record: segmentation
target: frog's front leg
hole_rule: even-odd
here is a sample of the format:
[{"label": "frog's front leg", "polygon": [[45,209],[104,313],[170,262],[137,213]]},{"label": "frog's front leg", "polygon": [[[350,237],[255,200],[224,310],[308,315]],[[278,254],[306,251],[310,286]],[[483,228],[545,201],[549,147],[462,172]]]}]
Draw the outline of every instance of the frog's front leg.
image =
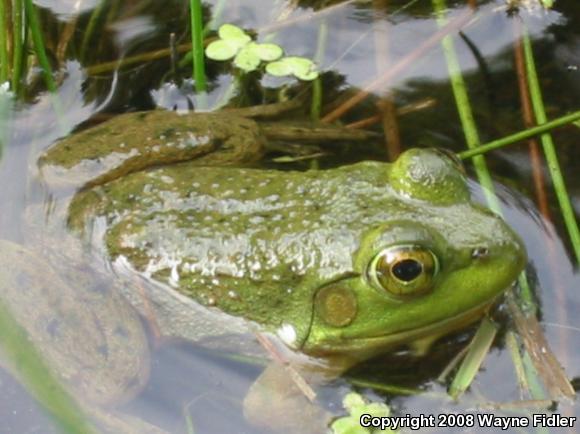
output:
[{"label": "frog's front leg", "polygon": [[149,112],[126,113],[60,141],[49,148],[39,159],[39,168],[45,182],[54,187],[71,187],[75,189],[103,184],[131,173],[155,166],[171,164],[186,161],[194,161],[196,165],[217,166],[246,164],[261,159],[264,147],[264,137],[258,126],[253,120],[224,113],[190,113],[181,115],[174,112],[157,110]]},{"label": "frog's front leg", "polygon": [[279,363],[271,363],[250,388],[244,402],[244,414],[247,420],[254,425],[272,432],[313,434],[322,434],[327,432],[332,415],[315,403],[308,399],[304,392],[298,385],[293,374],[288,367]]}]

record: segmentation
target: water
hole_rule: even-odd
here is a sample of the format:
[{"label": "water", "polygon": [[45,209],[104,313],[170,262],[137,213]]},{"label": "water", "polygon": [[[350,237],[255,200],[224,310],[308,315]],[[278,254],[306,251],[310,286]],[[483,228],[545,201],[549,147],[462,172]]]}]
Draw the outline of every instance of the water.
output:
[{"label": "water", "polygon": [[[104,19],[82,52],[83,40],[95,2],[42,1],[40,5],[49,49],[63,42],[67,27],[74,28],[66,56],[59,58],[59,84],[56,100],[45,93],[37,70],[32,71],[30,89],[25,99],[10,108],[3,129],[5,136],[0,173],[0,238],[21,242],[27,238],[26,211],[47,199],[35,179],[36,157],[54,141],[93,119],[124,111],[153,109],[156,105],[171,108],[201,107],[202,101],[192,95],[187,65],[172,75],[168,56],[122,67],[114,63],[110,68],[97,66],[167,47],[172,31],[177,45],[188,42],[186,2],[105,2]],[[386,7],[373,9],[372,2],[349,3],[333,9],[321,18],[301,19],[270,32],[287,3],[229,1],[220,19],[257,32],[260,42],[271,38],[290,54],[316,58],[322,70],[326,111],[332,110],[332,101],[349,97],[409,54],[437,30],[428,1],[400,10],[407,3],[393,0]],[[538,316],[551,349],[577,387],[580,376],[579,273],[549,181],[546,188],[554,223],[545,220],[534,204],[532,173],[526,146],[522,144],[491,153],[487,160],[493,171],[505,218],[523,238],[529,253],[529,277],[540,310]],[[261,366],[232,360],[188,342],[156,339],[152,333],[151,375],[146,387],[133,399],[119,406],[118,412],[142,418],[168,432],[185,432],[190,417],[196,433],[259,432],[243,421],[241,402],[246,391],[261,370]],[[438,374],[474,333],[472,329],[442,340],[426,358],[411,358],[404,354],[387,355],[360,366],[348,378],[335,381],[320,392],[322,402],[333,411],[340,413],[340,397],[349,390],[357,390],[371,399],[388,402],[396,415],[464,413],[488,403],[516,402],[521,398],[509,352],[505,346],[505,332],[501,332],[469,392],[456,403],[445,398],[445,385],[437,381]],[[454,40],[483,143],[522,129],[518,89],[513,64],[514,25],[521,19],[507,14],[500,0],[480,2],[476,21],[463,29],[463,37]],[[404,146],[443,146],[459,152],[466,146],[450,86],[445,59],[438,45],[375,91],[372,97],[340,119],[346,123],[376,114],[377,96],[390,92],[398,108],[427,99],[435,104],[399,117],[399,130]],[[521,12],[531,36],[549,119],[580,109],[580,7],[575,0],[559,0],[552,11]],[[55,424],[9,374],[1,372],[0,433],[59,432]],[[570,125],[553,133],[576,212],[580,212],[580,190],[578,178],[578,129]],[[292,80],[261,78],[253,74],[245,80],[249,93],[238,96],[246,105],[272,101],[283,84],[292,94],[308,87]],[[368,158],[387,159],[387,153],[380,139],[366,147],[347,146],[325,151],[331,155],[320,160],[320,166],[328,167]],[[233,76],[226,64],[209,63],[210,88],[206,107],[222,104],[229,91]],[[409,396],[360,385],[362,381],[421,389],[427,392]],[[558,414],[580,417],[579,405],[563,401],[555,408]],[[467,9],[462,2],[451,3],[450,17],[458,16]],[[306,17],[313,10],[304,2],[304,9],[297,9],[290,17]],[[327,32],[323,50],[316,50],[322,25]],[[474,182],[470,185],[478,200],[484,201],[480,187]],[[509,326],[507,310],[503,305],[499,317]],[[292,167],[307,168],[312,162],[297,162]],[[526,413],[511,411],[496,414],[521,415]],[[216,0],[206,3],[215,11]]]}]

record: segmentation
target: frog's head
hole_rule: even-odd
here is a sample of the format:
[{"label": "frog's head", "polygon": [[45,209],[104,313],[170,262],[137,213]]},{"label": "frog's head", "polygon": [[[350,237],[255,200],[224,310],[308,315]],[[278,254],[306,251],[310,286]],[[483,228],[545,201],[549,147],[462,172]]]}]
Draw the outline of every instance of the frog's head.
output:
[{"label": "frog's head", "polygon": [[416,342],[445,334],[478,319],[503,290],[508,289],[526,264],[526,254],[521,241],[499,216],[484,208],[471,202],[463,172],[457,162],[437,151],[414,149],[403,154],[392,167],[389,174],[389,183],[397,198],[391,218],[367,229],[353,258],[353,271],[330,282],[325,282],[317,289],[313,298],[313,316],[309,332],[302,345],[302,351],[314,354],[350,353],[361,359],[366,358],[399,344]]}]

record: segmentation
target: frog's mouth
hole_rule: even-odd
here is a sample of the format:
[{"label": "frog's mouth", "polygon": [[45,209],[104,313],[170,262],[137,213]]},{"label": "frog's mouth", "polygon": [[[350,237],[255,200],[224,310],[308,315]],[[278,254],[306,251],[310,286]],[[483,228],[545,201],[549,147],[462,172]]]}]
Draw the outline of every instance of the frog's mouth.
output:
[{"label": "frog's mouth", "polygon": [[354,354],[357,359],[365,359],[399,346],[406,345],[416,350],[417,353],[423,353],[427,351],[432,343],[441,337],[453,331],[458,330],[477,321],[487,312],[498,298],[494,298],[454,316],[450,317],[415,328],[410,328],[386,335],[359,337],[344,335],[331,340],[326,339],[317,340],[313,335],[307,338],[302,349],[306,353],[314,355],[320,355],[344,353]]}]

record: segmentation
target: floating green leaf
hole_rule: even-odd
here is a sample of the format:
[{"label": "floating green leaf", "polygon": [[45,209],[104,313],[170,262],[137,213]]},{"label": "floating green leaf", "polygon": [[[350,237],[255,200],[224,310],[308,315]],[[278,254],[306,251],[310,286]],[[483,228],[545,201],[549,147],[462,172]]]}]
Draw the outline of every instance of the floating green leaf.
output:
[{"label": "floating green leaf", "polygon": [[262,60],[263,61],[276,60],[283,54],[283,50],[278,46],[274,44],[259,44],[254,42],[250,42],[241,48],[234,59],[234,65],[246,72],[251,72],[258,68]]},{"label": "floating green leaf", "polygon": [[399,432],[391,429],[383,431],[378,428],[368,427],[368,428],[361,426],[360,419],[363,414],[367,414],[373,417],[386,417],[390,415],[390,409],[386,404],[380,403],[367,403],[362,396],[357,393],[353,392],[346,395],[343,401],[343,406],[350,414],[347,416],[339,418],[332,423],[331,428],[333,434],[375,434],[387,432]]},{"label": "floating green leaf", "polygon": [[261,61],[260,58],[256,52],[256,44],[252,42],[243,47],[236,56],[234,60],[234,65],[239,68],[247,72],[253,71],[258,68]]},{"label": "floating green leaf", "polygon": [[262,61],[269,62],[275,61],[280,58],[283,54],[283,49],[279,45],[270,43],[265,43],[261,44],[255,44],[256,51],[259,57]]},{"label": "floating green leaf", "polygon": [[317,78],[319,74],[313,61],[309,59],[302,57],[287,57],[288,61],[291,62],[293,68],[293,72],[296,77],[302,80],[309,81],[313,80]]},{"label": "floating green leaf", "polygon": [[269,63],[266,67],[266,71],[270,74],[276,76],[282,76],[293,75],[299,79],[309,81],[316,79],[319,75],[314,62],[307,58],[296,56],[290,56],[282,58],[278,61]]},{"label": "floating green leaf", "polygon": [[284,76],[293,75],[301,80],[309,81],[317,78],[319,74],[314,63],[305,57],[291,56],[281,59],[284,50],[277,44],[267,43],[260,44],[252,41],[250,37],[243,29],[231,24],[223,24],[218,31],[219,39],[209,44],[205,51],[206,55],[213,60],[224,61],[234,58],[233,65],[246,72],[250,72],[256,70],[262,62],[267,62],[266,71],[275,76]]},{"label": "floating green leaf", "polygon": [[285,76],[292,75],[293,71],[291,65],[286,62],[285,63],[284,59],[269,63],[266,67],[266,72],[274,76],[281,77]]},{"label": "floating green leaf", "polygon": [[232,58],[251,41],[250,36],[246,34],[243,30],[238,27],[231,24],[223,24],[218,31],[219,39],[209,44],[205,51],[207,56],[211,59],[220,61],[227,60]]},{"label": "floating green leaf", "polygon": [[242,46],[251,41],[250,36],[242,29],[234,25],[230,24],[223,24],[218,30],[218,34],[221,39],[226,40],[239,41]]},{"label": "floating green leaf", "polygon": [[230,59],[234,57],[238,52],[240,48],[237,44],[233,44],[229,41],[220,39],[215,41],[214,41],[208,45],[205,51],[208,58],[215,60],[222,61]]}]

